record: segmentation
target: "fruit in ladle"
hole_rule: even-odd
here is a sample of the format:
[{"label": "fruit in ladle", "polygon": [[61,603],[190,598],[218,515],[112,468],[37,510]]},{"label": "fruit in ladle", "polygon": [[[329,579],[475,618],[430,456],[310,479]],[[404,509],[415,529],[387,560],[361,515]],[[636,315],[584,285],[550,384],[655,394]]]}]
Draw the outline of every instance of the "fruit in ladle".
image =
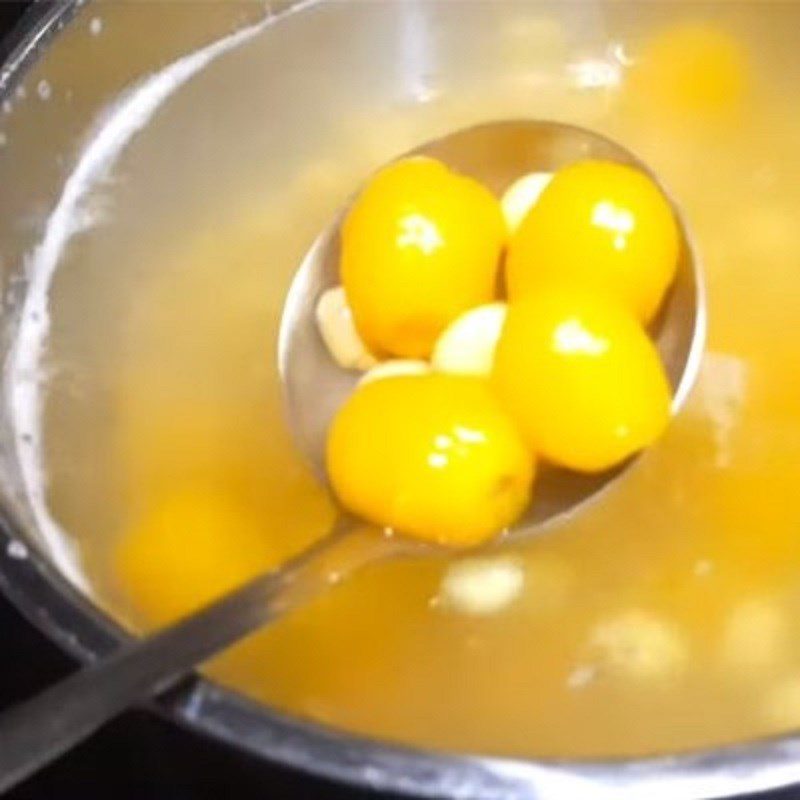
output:
[{"label": "fruit in ladle", "polygon": [[408,358],[428,358],[441,331],[462,312],[494,299],[500,256],[507,232],[498,200],[478,182],[449,170],[445,165],[431,158],[411,158],[396,162],[378,172],[361,192],[343,222],[341,233],[341,280],[359,332],[373,351]]},{"label": "fruit in ladle", "polygon": [[469,377],[431,374],[387,378],[360,386],[347,400],[332,423],[327,444],[327,468],[329,479],[342,505],[362,518],[407,535],[451,546],[472,546],[494,536],[516,520],[529,503],[535,461],[485,380]]},{"label": "fruit in ladle", "polygon": [[588,160],[569,165],[556,173],[511,240],[506,261],[507,290],[511,302],[538,292],[553,284],[568,284],[583,290],[598,292],[620,301],[643,323],[651,321],[676,273],[680,246],[678,226],[670,204],[658,186],[642,172],[630,166],[606,161]]},{"label": "fruit in ladle", "polygon": [[631,313],[603,296],[577,291],[573,288],[547,291],[511,305],[496,353],[492,383],[533,451],[552,462],[581,472],[597,472],[612,467],[653,442],[663,433],[670,416],[671,389],[655,347]]}]

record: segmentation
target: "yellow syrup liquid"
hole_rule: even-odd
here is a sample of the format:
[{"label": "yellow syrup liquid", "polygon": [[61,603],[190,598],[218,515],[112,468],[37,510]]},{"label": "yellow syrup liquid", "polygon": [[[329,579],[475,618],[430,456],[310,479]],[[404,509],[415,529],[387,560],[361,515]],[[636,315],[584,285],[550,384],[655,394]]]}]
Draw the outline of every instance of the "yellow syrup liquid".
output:
[{"label": "yellow syrup liquid", "polygon": [[[46,417],[51,507],[78,544],[98,601],[135,629],[150,630],[303,548],[327,530],[335,511],[294,448],[285,421],[276,362],[276,339],[284,296],[303,253],[343,201],[377,165],[430,137],[477,122],[510,117],[561,119],[607,134],[640,155],[670,188],[697,240],[707,280],[709,323],[707,350],[695,391],[662,440],[646,453],[607,496],[546,536],[502,552],[524,571],[523,591],[493,615],[474,616],[443,602],[441,579],[457,555],[377,564],[217,658],[207,668],[212,677],[269,705],[340,729],[421,746],[528,756],[576,756],[645,753],[735,741],[800,725],[800,331],[800,158],[799,54],[787,31],[798,30],[800,9],[784,2],[769,12],[735,3],[715,5],[701,15],[695,4],[610,3],[602,30],[574,31],[556,4],[430,4],[432,15],[461,15],[464,29],[439,43],[451,55],[387,102],[387,84],[364,69],[377,45],[354,44],[350,71],[327,83],[317,58],[285,89],[270,83],[282,41],[308,17],[351,33],[341,14],[390,15],[380,4],[337,4],[298,14],[211,67],[168,104],[123,157],[115,216],[71,250],[54,297],[54,357],[68,366],[53,375]],[[311,118],[285,118],[315,84],[332,87]],[[423,28],[408,25],[409,52],[432,45]],[[475,34],[475,60],[458,57],[457,41]],[[207,135],[183,147],[187,124]],[[215,112],[197,110],[214,89]]]}]

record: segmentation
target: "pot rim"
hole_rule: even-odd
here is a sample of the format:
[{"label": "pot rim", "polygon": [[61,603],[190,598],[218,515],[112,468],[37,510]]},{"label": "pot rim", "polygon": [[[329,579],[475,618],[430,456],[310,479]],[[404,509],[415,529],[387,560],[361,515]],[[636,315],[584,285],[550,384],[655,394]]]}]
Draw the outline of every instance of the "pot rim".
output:
[{"label": "pot rim", "polygon": [[[255,755],[321,777],[374,789],[427,797],[470,798],[538,798],[639,798],[649,800],[658,797],[687,800],[740,795],[787,786],[800,781],[800,735],[768,738],[719,748],[642,758],[569,761],[565,759],[536,760],[434,752],[354,735],[275,711],[198,675],[143,705],[183,726]],[[8,498],[0,498],[0,590],[32,624],[85,665],[109,654],[130,635],[68,582],[32,542]],[[9,95],[15,84],[55,36],[65,27],[85,0],[37,0],[0,46],[0,100]]]}]

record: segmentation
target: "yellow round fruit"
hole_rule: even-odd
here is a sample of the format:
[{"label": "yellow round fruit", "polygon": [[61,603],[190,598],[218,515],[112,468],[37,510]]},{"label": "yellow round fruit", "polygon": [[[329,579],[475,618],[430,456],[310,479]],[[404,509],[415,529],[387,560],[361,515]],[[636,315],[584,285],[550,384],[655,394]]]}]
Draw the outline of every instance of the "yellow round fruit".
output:
[{"label": "yellow round fruit", "polygon": [[161,624],[172,621],[240,585],[263,570],[276,566],[279,561],[279,553],[266,536],[262,522],[246,506],[218,488],[200,484],[178,488],[149,508],[124,534],[115,552],[115,572],[122,589],[138,613],[150,624]]},{"label": "yellow round fruit", "polygon": [[671,390],[656,349],[632,315],[617,304],[599,296],[563,289],[548,291],[511,305],[496,353],[493,382],[499,396],[534,452],[552,462],[584,473],[606,470],[655,441],[663,433],[670,416]]},{"label": "yellow round fruit", "polygon": [[505,237],[505,225],[498,200],[476,180],[454,173],[435,159],[415,158],[397,161],[375,174],[350,209],[342,227],[340,272],[342,282],[359,332],[369,346],[376,351],[409,358],[427,358],[437,337],[449,322],[467,309],[493,300],[500,257]]},{"label": "yellow round fruit", "polygon": [[690,22],[665,29],[647,43],[631,70],[628,90],[638,112],[644,112],[656,119],[684,125],[690,121],[725,118],[738,109],[746,92],[751,71],[747,52],[741,43],[727,31],[705,23]]},{"label": "yellow round fruit", "polygon": [[388,378],[358,387],[340,410],[330,430],[327,448],[327,470],[332,485],[343,506],[366,520],[410,536],[452,546],[471,546],[490,538],[514,522],[528,505],[534,469],[533,458],[485,380],[471,377],[431,374]]},{"label": "yellow round fruit", "polygon": [[510,242],[506,264],[506,274],[509,299],[513,302],[554,283],[569,284],[609,295],[621,301],[641,322],[650,322],[675,276],[679,254],[680,234],[673,211],[660,189],[641,171],[618,163],[588,160],[565,167],[555,175]]}]

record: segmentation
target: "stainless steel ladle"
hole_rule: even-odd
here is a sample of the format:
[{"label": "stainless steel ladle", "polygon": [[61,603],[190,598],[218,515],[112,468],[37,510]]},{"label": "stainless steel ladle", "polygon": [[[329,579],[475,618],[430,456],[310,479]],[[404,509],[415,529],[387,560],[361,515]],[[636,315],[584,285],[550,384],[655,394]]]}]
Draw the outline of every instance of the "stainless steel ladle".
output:
[{"label": "stainless steel ladle", "polygon": [[[325,538],[278,569],[260,576],[160,632],[125,644],[110,658],[87,667],[0,717],[0,793],[76,744],[125,708],[172,686],[198,664],[366,564],[399,554],[412,555],[426,549],[400,537],[388,538],[342,512]],[[332,362],[315,327],[314,309],[321,292],[338,282],[339,227],[345,208],[313,244],[297,273],[286,302],[279,339],[279,361],[291,427],[299,446],[323,481],[325,432],[336,409],[354,386],[357,375],[343,371]],[[588,130],[552,122],[518,120],[494,122],[459,131],[426,144],[405,155],[429,155],[501,192],[515,179],[530,171],[554,171],[562,166],[586,158],[606,159],[633,165],[652,176],[648,169],[624,148]],[[681,228],[682,244],[678,274],[652,332],[674,389],[672,412],[677,413],[695,380],[701,358],[705,331],[705,301],[699,262],[680,212],[672,203]],[[543,470],[537,480],[536,499],[528,515],[509,533],[513,537],[538,535],[569,515],[575,514],[628,470],[630,463],[598,476],[580,476],[555,469]]]}]

